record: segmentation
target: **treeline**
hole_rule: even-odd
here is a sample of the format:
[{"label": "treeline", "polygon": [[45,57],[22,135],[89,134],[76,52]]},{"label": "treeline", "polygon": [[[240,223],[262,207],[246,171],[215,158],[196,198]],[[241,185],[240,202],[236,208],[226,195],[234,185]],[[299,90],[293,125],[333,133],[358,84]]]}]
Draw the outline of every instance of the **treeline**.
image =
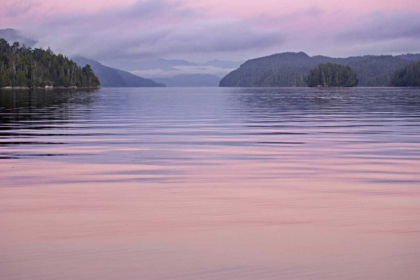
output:
[{"label": "treeline", "polygon": [[313,68],[320,64],[332,63],[350,66],[358,78],[358,86],[370,87],[379,86],[391,86],[391,81],[394,73],[399,69],[406,66],[420,57],[419,55],[412,54],[397,56],[362,56],[343,58],[334,58],[323,56],[308,56],[306,53],[300,52],[298,53],[283,53],[250,60],[241,65],[238,69],[230,73],[221,80],[220,86],[227,87],[302,87],[307,85],[305,79]]},{"label": "treeline", "polygon": [[323,86],[326,87],[353,87],[358,84],[358,80],[356,75],[351,68],[347,65],[342,65],[331,63],[327,63],[325,64],[320,64],[311,70],[309,74],[305,80],[308,86],[311,87]]},{"label": "treeline", "polygon": [[35,49],[27,48],[24,46],[20,47],[18,41],[11,45],[4,39],[0,39],[0,87],[28,87],[33,88],[50,86],[55,87],[80,87],[89,88],[97,87],[101,84],[89,65],[81,68],[71,60],[61,54],[55,55],[49,48],[45,50],[37,48]]},{"label": "treeline", "polygon": [[401,87],[420,87],[420,61],[418,61],[396,71],[392,78],[392,83],[391,81],[392,86]]}]

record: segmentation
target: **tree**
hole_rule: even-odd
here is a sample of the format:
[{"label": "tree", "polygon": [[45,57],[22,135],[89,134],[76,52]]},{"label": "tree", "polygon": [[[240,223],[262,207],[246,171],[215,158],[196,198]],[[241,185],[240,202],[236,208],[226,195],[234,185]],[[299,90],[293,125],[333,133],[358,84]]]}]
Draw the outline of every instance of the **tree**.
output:
[{"label": "tree", "polygon": [[2,85],[3,87],[7,86],[11,86],[13,85],[11,75],[9,70],[7,69],[6,69],[2,71]]},{"label": "tree", "polygon": [[89,64],[86,65],[86,66],[82,68],[82,70],[86,77],[87,81],[87,83],[95,86],[99,86],[100,83],[98,78],[95,75]]},{"label": "tree", "polygon": [[99,80],[88,65],[82,69],[75,63],[62,55],[55,55],[48,47],[48,50],[38,49],[33,50],[24,46],[20,47],[17,42],[10,46],[6,40],[0,38],[0,86],[30,86],[34,87],[47,85],[62,86],[66,87],[70,86],[91,87],[96,87],[100,85]]},{"label": "tree", "polygon": [[16,83],[14,83],[18,86],[28,86],[28,78],[27,80],[25,71],[21,70],[19,70],[16,75]]}]

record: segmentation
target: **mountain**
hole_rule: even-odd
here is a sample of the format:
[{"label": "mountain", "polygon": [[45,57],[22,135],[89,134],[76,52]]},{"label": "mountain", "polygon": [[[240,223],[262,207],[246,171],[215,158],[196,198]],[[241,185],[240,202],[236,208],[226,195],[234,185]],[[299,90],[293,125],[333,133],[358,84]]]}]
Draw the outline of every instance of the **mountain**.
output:
[{"label": "mountain", "polygon": [[107,65],[111,65],[119,69],[123,69],[127,71],[143,70],[147,70],[160,69],[168,71],[175,70],[177,66],[184,66],[182,67],[191,66],[196,66],[197,64],[188,61],[182,60],[171,60],[160,58],[146,58],[138,60],[134,59],[112,59],[112,58],[104,61]]},{"label": "mountain", "polygon": [[223,87],[277,87],[306,86],[305,79],[310,70],[321,63],[334,63],[350,66],[357,75],[359,82],[359,86],[390,86],[392,75],[397,70],[408,65],[412,59],[416,59],[419,55],[412,54],[403,56],[392,56],[388,55],[378,56],[363,56],[343,58],[334,58],[323,56],[315,56],[311,57],[303,52],[296,53],[288,52],[255,59],[249,60],[223,78],[219,85]]},{"label": "mountain", "polygon": [[237,68],[244,62],[237,62],[220,60],[215,59],[217,60],[211,60],[201,65],[206,66],[212,66],[217,68],[228,69],[232,69]]},{"label": "mountain", "polygon": [[359,86],[371,87],[380,86],[390,86],[392,77],[395,71],[411,63],[411,61],[406,60],[396,57],[388,55],[384,55],[380,56],[374,56],[352,57],[345,59],[338,60],[338,63],[349,65],[357,75],[359,82]]},{"label": "mountain", "polygon": [[283,86],[305,86],[304,78],[311,68],[319,64],[324,59],[310,58],[306,53],[301,52],[299,53],[286,53],[278,54],[256,59],[248,60],[237,69],[225,76],[220,82],[220,86],[225,87],[248,87]]},{"label": "mountain", "polygon": [[139,60],[128,60],[110,59],[105,61],[108,65],[112,65],[114,67],[127,70],[127,71],[142,70],[162,69],[163,70],[173,70],[178,67],[211,66],[216,68],[225,69],[234,69],[239,67],[242,62],[227,61],[223,60],[219,60],[215,59],[204,63],[195,63],[184,60],[176,59],[152,58],[146,58]]},{"label": "mountain", "polygon": [[219,84],[220,78],[216,76],[207,74],[184,74],[182,75],[178,75],[171,78],[153,78],[154,81],[164,84],[169,87],[217,87]]},{"label": "mountain", "polygon": [[239,67],[241,63],[240,62],[236,62],[220,60],[213,60],[202,63],[196,63],[185,60],[175,59],[154,58],[132,59],[119,59],[109,58],[102,61],[105,64],[115,68],[135,73],[138,75],[152,79],[156,77],[163,78],[172,77],[183,74],[189,75],[192,74],[208,74],[221,77],[226,75],[233,70]]},{"label": "mountain", "polygon": [[22,36],[20,34],[18,31],[14,29],[9,28],[7,29],[0,29],[0,38],[4,38],[5,40],[9,42],[9,44],[13,44],[15,42],[20,42],[18,43],[22,46],[24,45],[27,47],[33,47],[36,43],[36,41]]},{"label": "mountain", "polygon": [[89,64],[99,79],[102,87],[164,87],[164,84],[157,83],[149,79],[142,78],[127,72],[117,69],[105,66],[98,62],[93,60],[82,57],[75,57],[71,59],[78,64],[81,68],[87,64]]}]

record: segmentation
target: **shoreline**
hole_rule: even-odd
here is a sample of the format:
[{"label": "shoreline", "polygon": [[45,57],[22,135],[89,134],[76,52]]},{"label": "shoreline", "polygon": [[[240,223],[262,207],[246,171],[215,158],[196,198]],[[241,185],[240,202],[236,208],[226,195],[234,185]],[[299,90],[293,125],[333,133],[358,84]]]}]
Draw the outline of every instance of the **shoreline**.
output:
[{"label": "shoreline", "polygon": [[41,87],[20,87],[22,86],[14,87],[9,86],[5,87],[1,87],[0,90],[70,90],[89,89],[99,89],[102,87],[79,87],[75,86],[65,87],[55,87],[51,86]]}]

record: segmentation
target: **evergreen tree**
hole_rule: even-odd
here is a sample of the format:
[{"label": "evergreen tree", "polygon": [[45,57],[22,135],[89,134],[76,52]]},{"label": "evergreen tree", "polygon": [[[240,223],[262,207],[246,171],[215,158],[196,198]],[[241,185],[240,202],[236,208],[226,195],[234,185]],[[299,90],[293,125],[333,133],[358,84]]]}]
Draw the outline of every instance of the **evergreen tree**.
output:
[{"label": "evergreen tree", "polygon": [[2,80],[2,84],[3,88],[5,86],[12,86],[12,79],[11,75],[10,70],[6,69],[4,69],[1,74]]},{"label": "evergreen tree", "polygon": [[16,75],[16,85],[23,86],[28,86],[28,79],[26,78],[26,74],[24,70],[19,70]]},{"label": "evergreen tree", "polygon": [[5,40],[0,38],[0,87],[12,86],[29,87],[43,87],[50,85],[57,87],[67,87],[71,86],[88,87],[97,87],[101,84],[89,65],[82,68],[78,67],[76,63],[61,54],[55,55],[49,47],[47,50],[39,49],[31,49],[24,46],[20,47],[19,43],[15,42],[12,46]]}]

